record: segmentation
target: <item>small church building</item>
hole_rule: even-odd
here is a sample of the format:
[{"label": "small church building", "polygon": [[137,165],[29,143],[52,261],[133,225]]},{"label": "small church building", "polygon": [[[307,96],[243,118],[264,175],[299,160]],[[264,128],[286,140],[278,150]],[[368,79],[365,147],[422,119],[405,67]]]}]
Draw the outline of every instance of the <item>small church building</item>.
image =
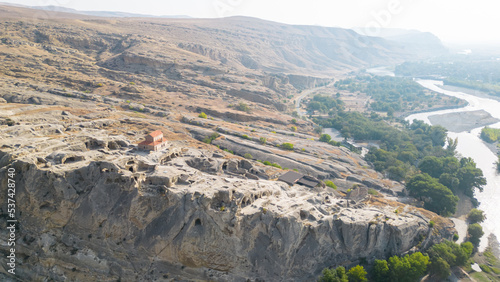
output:
[{"label": "small church building", "polygon": [[167,144],[167,142],[163,135],[162,131],[158,130],[155,131],[150,133],[145,137],[145,141],[142,142],[138,144],[138,148],[141,150],[153,151],[157,151],[161,150],[165,148]]}]

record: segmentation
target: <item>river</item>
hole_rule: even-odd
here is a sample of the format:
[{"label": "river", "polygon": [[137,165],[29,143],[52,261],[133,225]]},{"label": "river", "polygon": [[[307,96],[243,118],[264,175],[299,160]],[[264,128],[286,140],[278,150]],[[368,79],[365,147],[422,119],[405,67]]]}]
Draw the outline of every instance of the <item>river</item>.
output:
[{"label": "river", "polygon": [[[483,251],[487,245],[487,238],[490,233],[495,234],[500,239],[500,216],[497,216],[500,211],[500,175],[496,172],[495,163],[497,157],[495,153],[486,146],[486,145],[479,137],[482,126],[469,131],[457,132],[448,131],[448,136],[454,139],[458,137],[458,143],[457,152],[465,157],[470,157],[474,159],[478,166],[483,172],[488,182],[483,192],[476,192],[475,196],[480,203],[479,209],[483,210],[486,215],[486,220],[481,224],[485,233],[481,241],[479,250]],[[430,125],[429,117],[434,115],[482,110],[486,111],[494,117],[500,119],[500,102],[492,99],[478,97],[468,94],[462,92],[446,90],[439,87],[443,85],[442,81],[428,80],[416,80],[420,85],[434,91],[450,96],[456,97],[467,101],[470,105],[459,109],[443,110],[416,114],[408,116],[406,120],[411,121],[415,119],[423,120]],[[489,126],[496,128],[500,128],[500,122]]]},{"label": "river", "polygon": [[[485,233],[481,240],[479,248],[482,252],[487,246],[487,238],[491,233],[495,234],[497,238],[500,238],[500,216],[496,215],[500,213],[500,176],[496,171],[495,163],[497,159],[496,154],[486,146],[486,145],[479,137],[483,125],[468,131],[456,132],[448,131],[448,136],[453,139],[458,138],[457,152],[464,157],[472,157],[478,166],[482,170],[488,184],[484,186],[483,192],[476,192],[475,196],[480,203],[479,209],[484,210],[487,219],[481,224]],[[405,119],[411,122],[415,119],[422,120],[428,124],[432,124],[429,119],[430,116],[452,113],[459,113],[483,110],[489,113],[494,118],[500,119],[500,102],[495,100],[476,96],[458,91],[452,91],[441,88],[444,82],[435,80],[415,80],[422,86],[433,91],[465,100],[469,103],[466,107],[455,109],[441,110],[415,114],[410,115]],[[365,70],[369,73],[381,76],[395,76],[394,72],[387,69],[387,67],[378,67]],[[460,219],[453,218],[460,235],[459,243],[464,240],[466,230],[464,230],[466,225],[464,221]],[[337,141],[343,139],[337,130],[328,128],[323,131],[329,134]],[[489,127],[500,128],[500,122],[495,124],[489,125]]]}]

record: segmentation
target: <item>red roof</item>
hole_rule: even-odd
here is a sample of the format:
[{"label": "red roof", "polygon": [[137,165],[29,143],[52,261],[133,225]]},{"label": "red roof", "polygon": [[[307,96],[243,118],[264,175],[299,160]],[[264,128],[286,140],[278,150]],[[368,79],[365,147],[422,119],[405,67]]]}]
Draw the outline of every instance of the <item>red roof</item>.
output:
[{"label": "red roof", "polygon": [[164,134],[161,132],[163,131],[157,130],[153,132],[152,132],[149,134],[148,135],[153,137],[157,137]]},{"label": "red roof", "polygon": [[159,141],[152,142],[144,141],[138,144],[139,145],[143,145],[156,146],[160,144],[165,143],[167,140],[164,138],[163,138]]}]

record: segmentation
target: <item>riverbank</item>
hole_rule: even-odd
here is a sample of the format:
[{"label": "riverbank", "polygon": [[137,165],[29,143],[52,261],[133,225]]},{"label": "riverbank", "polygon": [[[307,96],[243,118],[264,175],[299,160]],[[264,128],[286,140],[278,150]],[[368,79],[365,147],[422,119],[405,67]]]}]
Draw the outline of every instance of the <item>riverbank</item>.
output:
[{"label": "riverbank", "polygon": [[500,244],[497,238],[494,234],[490,234],[487,239],[488,241],[487,246],[484,252],[479,252],[474,255],[472,259],[475,263],[477,267],[472,267],[472,272],[469,272],[471,277],[477,281],[500,281],[500,273],[498,273],[500,270]]},{"label": "riverbank", "polygon": [[497,143],[491,143],[485,142],[483,139],[482,141],[494,154],[498,155],[500,154],[500,150],[498,146],[497,147]]},{"label": "riverbank", "polygon": [[468,88],[455,86],[449,85],[438,86],[444,90],[459,92],[462,92],[476,97],[490,99],[495,100],[500,102],[500,97],[491,95],[488,94],[479,90],[472,89]]},{"label": "riverbank", "polygon": [[450,110],[459,109],[467,107],[468,105],[467,101],[463,100],[465,102],[464,103],[460,105],[450,106],[445,106],[433,108],[426,109],[424,110],[414,111],[402,113],[397,113],[396,116],[405,119],[410,116],[412,115],[424,113],[435,112],[435,111]]}]

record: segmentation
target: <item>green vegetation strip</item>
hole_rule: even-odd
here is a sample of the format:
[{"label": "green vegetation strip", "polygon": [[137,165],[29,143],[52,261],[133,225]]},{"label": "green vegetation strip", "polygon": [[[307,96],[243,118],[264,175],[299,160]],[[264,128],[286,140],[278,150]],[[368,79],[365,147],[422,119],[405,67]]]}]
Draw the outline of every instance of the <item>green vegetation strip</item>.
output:
[{"label": "green vegetation strip", "polygon": [[[409,281],[407,282],[419,281],[425,275],[429,273],[440,281],[442,281],[451,274],[450,268],[456,266],[462,267],[468,264],[474,248],[470,242],[466,242],[459,245],[449,241],[445,241],[431,247],[426,254],[420,252],[416,252],[410,255],[406,255],[402,257],[396,256],[391,257],[387,260],[376,260],[372,266],[369,274],[365,271],[363,266],[359,265],[352,268],[347,272],[344,267],[340,266],[334,269],[324,269],[318,281],[322,282],[345,281],[368,281],[368,277],[372,281],[378,282],[393,281]],[[367,261],[360,258],[360,261]],[[488,268],[493,272],[493,268]]]},{"label": "green vegetation strip", "polygon": [[[359,112],[347,112],[338,107],[334,109],[328,118],[316,118],[312,120],[322,128],[334,128],[340,131],[345,138],[352,138],[356,140],[370,140],[378,142],[379,148],[373,146],[365,157],[367,161],[371,162],[376,170],[393,180],[406,182],[411,195],[421,199],[424,203],[425,208],[443,215],[450,215],[455,212],[458,199],[456,195],[460,192],[472,197],[475,189],[481,190],[486,183],[482,170],[477,167],[475,162],[470,158],[457,158],[456,154],[457,140],[447,139],[447,130],[441,126],[432,126],[416,119],[411,125],[406,121],[395,118],[384,118],[377,113],[363,114]],[[397,85],[410,85],[408,92],[412,93],[423,87],[407,81],[397,83],[397,77],[388,81]],[[368,87],[363,88],[356,83],[347,80],[339,82],[338,88],[348,82],[354,88],[369,91]],[[315,103],[333,105],[332,98],[328,99],[322,97],[312,101]],[[324,134],[319,139],[323,142],[331,142],[331,136]],[[373,80],[381,83],[385,81],[378,78]],[[399,94],[401,98],[405,94]],[[373,95],[377,99],[378,95]]]}]

